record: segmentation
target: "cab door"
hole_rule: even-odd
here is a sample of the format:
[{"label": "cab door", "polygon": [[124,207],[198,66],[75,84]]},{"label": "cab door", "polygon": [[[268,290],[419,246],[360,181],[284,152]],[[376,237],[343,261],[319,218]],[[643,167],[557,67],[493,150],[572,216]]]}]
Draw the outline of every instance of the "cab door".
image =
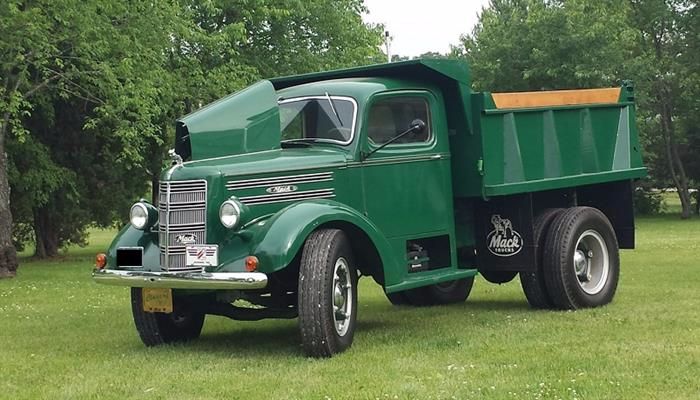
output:
[{"label": "cab door", "polygon": [[[452,261],[450,248],[454,246],[453,237],[454,226],[449,147],[447,140],[447,129],[443,110],[435,96],[429,91],[396,91],[375,96],[366,108],[362,138],[364,150],[362,164],[365,211],[370,220],[376,224],[395,247],[397,256],[404,256],[411,251],[412,241],[423,239],[430,240],[434,248],[431,258],[431,269],[451,266]],[[421,132],[410,133],[398,140],[381,148],[380,147],[394,137],[407,130],[416,118],[425,122],[425,129]],[[403,280],[404,273],[398,272],[397,280]]]}]

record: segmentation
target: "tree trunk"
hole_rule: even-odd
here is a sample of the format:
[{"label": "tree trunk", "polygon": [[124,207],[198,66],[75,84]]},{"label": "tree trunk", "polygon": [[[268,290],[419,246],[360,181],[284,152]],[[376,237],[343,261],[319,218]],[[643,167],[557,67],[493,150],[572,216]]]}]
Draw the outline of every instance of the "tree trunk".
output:
[{"label": "tree trunk", "polygon": [[158,207],[159,201],[159,175],[157,174],[152,174],[151,177],[152,195],[151,193],[152,198],[151,201],[154,206]]},{"label": "tree trunk", "polygon": [[12,239],[12,216],[10,206],[10,190],[7,169],[7,156],[5,152],[5,139],[10,117],[9,112],[5,112],[0,123],[0,278],[14,277],[18,268],[18,261],[16,251]]},{"label": "tree trunk", "polygon": [[681,203],[681,219],[687,219],[691,217],[691,208],[692,206],[688,180],[683,163],[679,154],[678,147],[673,129],[672,108],[670,104],[670,92],[663,86],[658,96],[659,104],[660,102],[661,126],[662,134],[664,139],[665,149],[668,166]]},{"label": "tree trunk", "polygon": [[34,225],[35,241],[36,245],[35,250],[35,257],[40,258],[48,258],[58,256],[58,246],[59,242],[58,237],[58,232],[54,229],[55,227],[51,220],[48,212],[43,208],[34,209]]}]

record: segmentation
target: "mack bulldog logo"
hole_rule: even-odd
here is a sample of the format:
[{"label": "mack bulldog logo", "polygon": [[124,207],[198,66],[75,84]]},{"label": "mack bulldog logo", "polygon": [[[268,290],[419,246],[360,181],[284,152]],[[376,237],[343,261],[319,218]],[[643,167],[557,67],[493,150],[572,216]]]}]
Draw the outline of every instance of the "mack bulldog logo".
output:
[{"label": "mack bulldog logo", "polygon": [[175,242],[185,245],[191,244],[195,244],[197,239],[197,236],[193,234],[180,234],[175,237]]},{"label": "mack bulldog logo", "polygon": [[512,222],[508,219],[503,218],[499,215],[493,215],[491,218],[491,222],[494,228],[487,236],[488,250],[493,254],[497,256],[506,257],[515,255],[521,251],[523,244],[521,235],[513,229]]},{"label": "mack bulldog logo", "polygon": [[266,189],[266,192],[272,194],[276,194],[289,193],[293,192],[297,190],[297,186],[291,185],[282,185],[280,186],[273,186]]}]

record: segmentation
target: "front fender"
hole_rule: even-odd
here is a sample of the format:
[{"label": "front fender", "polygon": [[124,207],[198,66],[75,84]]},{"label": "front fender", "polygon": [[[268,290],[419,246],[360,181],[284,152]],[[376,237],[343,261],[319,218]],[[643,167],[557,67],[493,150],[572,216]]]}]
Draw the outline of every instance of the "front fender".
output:
[{"label": "front fender", "polygon": [[263,222],[254,225],[258,228],[253,235],[253,252],[258,258],[260,262],[260,271],[268,273],[274,272],[284,268],[291,263],[304,243],[309,234],[323,224],[338,222],[349,223],[362,230],[371,240],[379,255],[385,270],[396,267],[389,242],[374,224],[356,210],[348,206],[332,200],[314,200],[293,204],[281,210]]},{"label": "front fender", "polygon": [[143,269],[151,271],[160,271],[160,251],[158,245],[158,234],[154,231],[143,231],[135,228],[130,224],[125,225],[113,240],[107,252],[107,269],[116,269],[116,253],[118,248],[123,247],[139,247],[143,248]]}]

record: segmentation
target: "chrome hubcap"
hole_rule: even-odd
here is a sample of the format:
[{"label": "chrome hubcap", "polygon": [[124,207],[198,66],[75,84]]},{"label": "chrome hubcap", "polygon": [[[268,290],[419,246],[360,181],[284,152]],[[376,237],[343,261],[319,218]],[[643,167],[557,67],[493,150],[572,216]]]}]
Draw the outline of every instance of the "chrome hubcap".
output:
[{"label": "chrome hubcap", "polygon": [[336,262],[334,268],[332,289],[333,309],[333,317],[335,329],[339,336],[344,336],[348,330],[352,313],[352,283],[350,273],[350,269],[347,261],[344,257],[339,257]]},{"label": "chrome hubcap", "polygon": [[600,292],[607,282],[610,267],[608,250],[604,240],[600,234],[594,230],[587,230],[579,237],[573,257],[573,265],[579,286],[588,294],[594,295]]}]

